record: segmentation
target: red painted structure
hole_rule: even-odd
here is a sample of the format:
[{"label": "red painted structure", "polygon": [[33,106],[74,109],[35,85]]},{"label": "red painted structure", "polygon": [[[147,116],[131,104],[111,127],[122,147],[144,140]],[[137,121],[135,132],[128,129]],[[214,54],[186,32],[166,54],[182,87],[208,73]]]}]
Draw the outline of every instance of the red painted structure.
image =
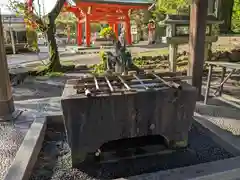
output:
[{"label": "red painted structure", "polygon": [[127,44],[132,44],[131,34],[131,30],[129,14],[129,10],[132,9],[147,9],[150,4],[146,3],[123,3],[116,1],[112,3],[109,3],[102,1],[101,2],[93,1],[90,2],[86,0],[83,0],[79,2],[74,6],[72,6],[66,3],[64,9],[66,11],[74,13],[78,19],[78,23],[77,42],[78,45],[82,45],[82,37],[83,35],[82,30],[82,26],[83,22],[85,25],[86,41],[86,45],[90,47],[91,41],[91,34],[90,23],[95,22],[101,22],[108,23],[113,29],[116,35],[118,36],[118,24],[123,23],[125,24],[125,29]]},{"label": "red painted structure", "polygon": [[[90,23],[95,22],[106,22],[111,26],[112,26],[116,35],[118,36],[118,24],[120,23],[124,23],[125,25],[125,29],[127,44],[132,44],[131,34],[131,30],[129,14],[129,10],[134,9],[134,10],[141,9],[147,9],[150,4],[151,6],[151,3],[145,3],[147,2],[142,3],[131,1],[133,2],[128,3],[124,3],[120,0],[117,2],[112,1],[82,0],[79,2],[77,2],[75,6],[73,6],[67,3],[65,3],[64,7],[64,11],[66,11],[74,13],[78,20],[77,29],[78,29],[77,36],[77,43],[78,45],[82,45],[82,38],[83,34],[82,30],[82,26],[83,22],[85,25],[86,41],[86,45],[90,47],[91,41],[91,32]],[[32,11],[32,4],[33,0],[27,0],[29,10]]]}]

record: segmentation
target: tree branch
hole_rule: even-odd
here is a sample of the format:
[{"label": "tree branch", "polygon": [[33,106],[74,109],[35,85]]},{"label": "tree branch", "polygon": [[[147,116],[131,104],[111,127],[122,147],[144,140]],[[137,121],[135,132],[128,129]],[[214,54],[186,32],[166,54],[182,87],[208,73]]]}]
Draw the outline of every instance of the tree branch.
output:
[{"label": "tree branch", "polygon": [[53,9],[49,14],[50,17],[51,15],[51,18],[55,20],[57,18],[61,11],[63,7],[65,2],[67,1],[65,0],[58,0],[54,8]]}]

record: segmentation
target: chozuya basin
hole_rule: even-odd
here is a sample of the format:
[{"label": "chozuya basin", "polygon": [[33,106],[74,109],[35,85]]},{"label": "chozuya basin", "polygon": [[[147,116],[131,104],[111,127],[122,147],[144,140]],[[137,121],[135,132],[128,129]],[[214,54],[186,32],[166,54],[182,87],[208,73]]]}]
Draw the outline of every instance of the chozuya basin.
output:
[{"label": "chozuya basin", "polygon": [[[94,77],[84,78],[77,80],[68,80],[63,92],[61,103],[68,142],[71,148],[72,162],[73,167],[77,167],[80,162],[84,160],[87,154],[95,151],[105,143],[111,141],[123,139],[134,138],[151,135],[162,135],[169,143],[168,148],[186,148],[188,141],[188,133],[191,123],[196,101],[196,89],[190,85],[184,82],[179,82],[180,88],[171,87],[167,82],[159,88],[150,88],[140,79],[139,74],[138,78],[141,86],[145,87],[145,91],[133,91],[139,88],[136,83],[126,78],[133,78],[130,76],[122,76],[122,81],[127,89],[122,91],[123,86],[118,86],[119,81],[114,77]],[[91,96],[86,95],[86,89],[89,89],[92,94]],[[106,90],[107,86],[111,87],[111,94]]]}]

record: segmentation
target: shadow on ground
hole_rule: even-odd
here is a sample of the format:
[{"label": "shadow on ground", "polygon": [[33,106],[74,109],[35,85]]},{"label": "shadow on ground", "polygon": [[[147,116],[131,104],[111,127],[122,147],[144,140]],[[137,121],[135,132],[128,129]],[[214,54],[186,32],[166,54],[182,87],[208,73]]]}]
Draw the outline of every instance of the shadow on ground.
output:
[{"label": "shadow on ground", "polygon": [[15,101],[27,100],[32,99],[36,99],[53,97],[57,97],[61,96],[66,80],[71,78],[72,77],[63,76],[61,77],[44,77],[40,78],[30,77],[26,79],[25,80],[23,83],[13,87],[13,96]]},{"label": "shadow on ground", "polygon": [[202,116],[215,125],[222,129],[232,133],[234,135],[240,136],[240,114],[239,109],[223,102],[215,98],[210,98],[207,105],[204,104],[200,102],[197,103],[196,106],[195,112],[199,113]]}]

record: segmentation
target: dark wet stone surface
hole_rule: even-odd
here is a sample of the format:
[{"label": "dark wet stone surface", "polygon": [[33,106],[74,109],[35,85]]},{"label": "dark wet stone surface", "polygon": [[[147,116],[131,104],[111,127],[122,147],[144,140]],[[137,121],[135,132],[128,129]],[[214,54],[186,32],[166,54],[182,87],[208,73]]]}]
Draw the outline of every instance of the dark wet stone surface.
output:
[{"label": "dark wet stone surface", "polygon": [[219,146],[197,126],[194,124],[189,134],[189,148],[169,155],[157,155],[134,159],[128,160],[123,160],[116,163],[90,164],[83,164],[80,169],[71,169],[71,157],[68,145],[67,144],[65,134],[61,132],[56,132],[56,130],[50,129],[45,137],[45,141],[37,162],[32,173],[31,180],[69,180],[110,179],[122,177],[125,177],[162,170],[170,169],[198,164],[233,157],[232,155]]}]

